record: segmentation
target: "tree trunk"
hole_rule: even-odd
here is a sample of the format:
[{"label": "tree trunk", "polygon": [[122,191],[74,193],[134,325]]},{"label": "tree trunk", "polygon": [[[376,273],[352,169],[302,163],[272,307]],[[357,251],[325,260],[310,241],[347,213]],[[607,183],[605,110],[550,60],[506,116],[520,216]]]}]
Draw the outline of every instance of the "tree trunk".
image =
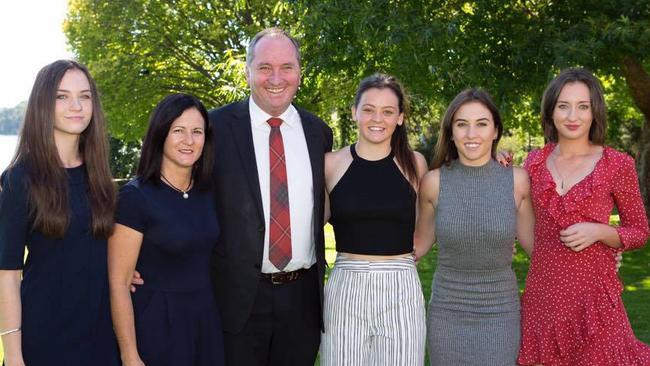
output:
[{"label": "tree trunk", "polygon": [[644,122],[639,143],[639,148],[636,159],[636,163],[642,197],[643,197],[647,216],[650,221],[650,75],[644,68],[642,64],[638,59],[627,56],[622,59],[621,69],[631,92],[634,101],[641,111],[644,116]]}]

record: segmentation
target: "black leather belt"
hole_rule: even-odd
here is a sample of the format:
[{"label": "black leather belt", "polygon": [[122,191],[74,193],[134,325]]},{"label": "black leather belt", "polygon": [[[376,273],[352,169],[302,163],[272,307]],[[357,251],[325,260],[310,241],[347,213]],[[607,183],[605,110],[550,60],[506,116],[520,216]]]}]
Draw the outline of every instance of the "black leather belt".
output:
[{"label": "black leather belt", "polygon": [[295,271],[287,272],[263,273],[262,272],[262,277],[268,280],[275,285],[284,284],[296,280],[306,273],[310,269],[302,268]]}]

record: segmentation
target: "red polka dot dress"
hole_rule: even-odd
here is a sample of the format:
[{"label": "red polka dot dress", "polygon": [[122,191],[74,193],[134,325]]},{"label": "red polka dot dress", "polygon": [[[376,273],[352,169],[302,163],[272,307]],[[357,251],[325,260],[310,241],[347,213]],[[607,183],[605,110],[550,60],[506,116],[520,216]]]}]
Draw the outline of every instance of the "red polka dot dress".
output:
[{"label": "red polka dot dress", "polygon": [[556,144],[548,144],[542,149],[531,152],[524,165],[530,176],[532,197],[536,218],[534,250],[522,300],[522,341],[518,361],[522,365],[542,364],[549,366],[650,365],[650,347],[636,339],[631,328],[621,297],[623,286],[615,270],[614,249],[598,242],[579,252],[573,252],[561,243],[559,231],[583,221],[607,224],[613,205],[617,206],[622,222],[617,231],[625,251],[643,247],[649,235],[649,228],[640,194],[633,158],[608,147],[604,148],[603,155],[591,173],[561,197],[556,191],[556,186],[546,165],[547,158]]}]

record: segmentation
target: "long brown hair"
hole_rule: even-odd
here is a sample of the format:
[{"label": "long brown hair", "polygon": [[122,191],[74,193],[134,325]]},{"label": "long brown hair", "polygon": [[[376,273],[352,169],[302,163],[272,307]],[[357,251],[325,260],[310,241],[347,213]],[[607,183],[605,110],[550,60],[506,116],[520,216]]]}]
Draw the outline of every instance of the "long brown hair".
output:
[{"label": "long brown hair", "polygon": [[448,107],[442,120],[433,158],[430,165],[430,169],[435,169],[440,168],[443,164],[448,165],[454,160],[458,159],[458,152],[452,139],[453,135],[452,129],[455,115],[460,108],[467,103],[478,102],[487,108],[491,113],[495,127],[498,131],[497,138],[492,142],[491,153],[492,158],[495,158],[497,146],[502,135],[503,129],[501,118],[498,109],[490,96],[486,91],[476,88],[471,88],[463,91],[454,98]]},{"label": "long brown hair", "polygon": [[395,77],[389,75],[378,73],[372,75],[363,79],[360,83],[355,93],[354,104],[355,108],[358,107],[363,94],[370,89],[389,89],[397,96],[399,112],[403,114],[403,124],[397,125],[391,137],[391,148],[399,166],[402,168],[408,179],[411,183],[417,186],[419,179],[417,172],[414,153],[409,143],[407,133],[407,119],[409,111],[409,101],[403,86]]},{"label": "long brown hair", "polygon": [[90,123],[80,136],[79,151],[83,159],[88,183],[88,196],[91,214],[92,230],[95,237],[106,238],[111,234],[113,227],[113,217],[116,198],[108,161],[108,145],[105,127],[105,121],[95,82],[85,66],[73,60],[58,60],[42,68],[37,75],[29,98],[16,152],[9,169],[18,164],[25,165],[29,195],[29,212],[33,222],[32,229],[40,232],[49,238],[62,238],[67,230],[70,222],[70,209],[68,203],[68,175],[59,156],[54,137],[55,102],[58,88],[63,77],[68,70],[78,70],[84,73],[89,82],[93,109]]},{"label": "long brown hair", "polygon": [[589,88],[593,120],[589,132],[589,141],[598,145],[603,145],[605,141],[607,126],[607,121],[606,104],[604,98],[604,93],[600,81],[588,70],[581,68],[569,68],[561,71],[549,84],[545,91],[542,99],[541,116],[545,140],[548,142],[558,142],[558,133],[553,120],[553,114],[557,101],[562,90],[566,84],[581,82]]}]

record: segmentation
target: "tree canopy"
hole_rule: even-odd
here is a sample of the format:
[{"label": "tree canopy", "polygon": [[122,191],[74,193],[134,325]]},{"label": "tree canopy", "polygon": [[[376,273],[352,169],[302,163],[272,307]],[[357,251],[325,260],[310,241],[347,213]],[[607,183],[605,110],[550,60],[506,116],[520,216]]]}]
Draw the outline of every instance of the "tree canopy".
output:
[{"label": "tree canopy", "polygon": [[204,1],[196,0],[72,0],[64,30],[80,60],[88,65],[99,84],[113,135],[132,140],[142,137],[148,115],[157,101],[170,92],[190,92],[202,99],[208,107],[216,107],[241,98],[247,94],[244,76],[245,47],[250,37],[266,26],[281,26],[302,40],[303,80],[296,102],[318,113],[334,128],[338,146],[354,139],[354,127],[348,115],[355,87],[360,79],[376,71],[391,73],[402,80],[412,96],[411,141],[430,155],[430,147],[436,138],[436,125],[447,103],[462,89],[472,86],[484,87],[493,95],[503,113],[507,129],[520,142],[540,135],[539,106],[542,93],[548,81],[563,67],[583,66],[593,70],[602,80],[607,92],[610,125],[608,143],[636,155],[643,190],[650,186],[650,7],[649,0],[558,1],[542,0],[429,1],[409,0],[299,0],[285,1],[245,0]]}]

